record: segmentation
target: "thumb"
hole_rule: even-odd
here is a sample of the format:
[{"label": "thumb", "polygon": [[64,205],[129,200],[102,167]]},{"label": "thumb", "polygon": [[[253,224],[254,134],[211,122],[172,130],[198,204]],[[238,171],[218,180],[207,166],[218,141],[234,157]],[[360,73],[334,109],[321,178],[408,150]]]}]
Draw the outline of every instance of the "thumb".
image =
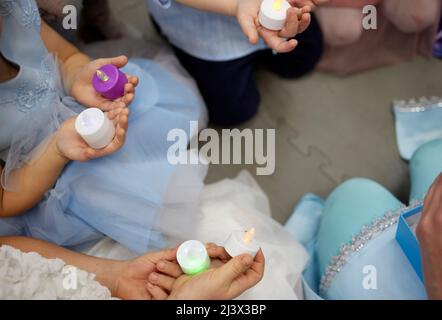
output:
[{"label": "thumb", "polygon": [[128,62],[128,58],[124,55],[122,56],[101,59],[100,64],[101,65],[111,64],[117,66],[115,67],[121,68],[125,66]]},{"label": "thumb", "polygon": [[218,280],[228,284],[232,283],[236,279],[243,274],[250,268],[253,263],[253,259],[252,256],[245,254],[241,255],[232,259],[227,263],[218,269],[216,270],[218,278]]},{"label": "thumb", "polygon": [[254,20],[253,16],[248,15],[244,14],[240,14],[239,16],[238,14],[238,21],[241,27],[243,32],[247,37],[250,43],[255,45],[258,41],[259,37],[257,27]]}]

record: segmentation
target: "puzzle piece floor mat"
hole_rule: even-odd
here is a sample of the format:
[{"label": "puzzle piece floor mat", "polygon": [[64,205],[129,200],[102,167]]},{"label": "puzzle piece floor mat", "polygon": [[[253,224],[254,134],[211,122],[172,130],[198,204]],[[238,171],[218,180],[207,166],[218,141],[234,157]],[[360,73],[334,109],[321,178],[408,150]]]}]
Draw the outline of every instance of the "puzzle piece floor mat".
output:
[{"label": "puzzle piece floor mat", "polygon": [[[340,182],[352,177],[364,177],[376,180],[385,186],[403,201],[407,200],[409,187],[408,166],[399,156],[396,143],[391,108],[391,102],[395,99],[406,99],[423,96],[442,95],[442,83],[439,78],[442,73],[442,62],[434,59],[416,59],[412,62],[375,70],[346,78],[340,78],[330,75],[315,73],[300,80],[283,80],[262,69],[258,73],[258,82],[262,96],[262,104],[259,115],[241,128],[276,128],[276,170],[272,176],[255,176],[258,182],[270,198],[273,215],[278,221],[283,222],[289,217],[296,202],[307,192],[313,192],[325,198]],[[158,41],[158,37],[147,16],[144,0],[132,0],[122,1],[110,0],[111,6],[120,18],[141,30],[145,39]],[[209,172],[206,182],[214,182],[227,177],[233,177],[244,168],[255,174],[255,166],[227,165],[212,165]]]},{"label": "puzzle piece floor mat", "polygon": [[[317,73],[300,80],[283,80],[264,70],[258,71],[258,81],[262,96],[262,107],[257,117],[242,127],[263,128],[276,128],[276,170],[273,176],[256,177],[260,185],[269,196],[274,217],[281,222],[286,221],[297,201],[307,192],[313,192],[325,198],[340,182],[353,177],[363,177],[373,179],[385,186],[400,199],[406,203],[409,189],[408,164],[400,158],[397,148],[391,103],[394,99],[438,95],[442,94],[442,84],[439,80],[442,69],[442,62],[435,60],[416,59],[415,61],[372,71],[348,78],[338,78],[325,74]],[[244,167],[238,166],[211,166],[207,182],[212,182],[227,176],[231,177]],[[255,168],[246,166],[252,173]]]}]

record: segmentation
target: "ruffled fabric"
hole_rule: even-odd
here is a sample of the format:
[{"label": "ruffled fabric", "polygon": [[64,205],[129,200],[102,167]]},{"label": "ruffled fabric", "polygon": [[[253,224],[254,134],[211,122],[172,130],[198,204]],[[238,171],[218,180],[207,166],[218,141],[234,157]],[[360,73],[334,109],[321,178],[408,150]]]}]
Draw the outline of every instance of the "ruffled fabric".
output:
[{"label": "ruffled fabric", "polygon": [[13,300],[66,300],[70,299],[79,300],[107,300],[112,298],[109,289],[104,287],[95,280],[95,275],[79,269],[75,267],[66,265],[61,259],[47,259],[34,252],[28,253],[24,253],[12,247],[4,245],[0,247],[0,300],[4,300],[8,299]]}]

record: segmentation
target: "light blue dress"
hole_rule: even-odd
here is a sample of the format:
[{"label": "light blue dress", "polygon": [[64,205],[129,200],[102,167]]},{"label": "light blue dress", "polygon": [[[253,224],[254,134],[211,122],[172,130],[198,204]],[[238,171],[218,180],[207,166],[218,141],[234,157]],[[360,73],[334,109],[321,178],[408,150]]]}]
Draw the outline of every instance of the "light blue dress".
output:
[{"label": "light blue dress", "polygon": [[[186,87],[179,83],[161,67],[149,60],[132,60],[123,70],[140,78],[135,99],[132,104],[126,143],[120,151],[109,156],[84,163],[72,162],[66,167],[54,187],[37,206],[18,217],[0,219],[0,235],[24,235],[49,241],[64,246],[79,249],[106,236],[119,242],[138,254],[165,246],[164,236],[183,238],[192,233],[193,220],[200,190],[191,180],[181,181],[183,177],[202,179],[196,174],[188,174],[195,168],[183,168],[169,164],[166,157],[168,148],[172,142],[167,142],[167,134],[171,129],[180,128],[186,131],[190,140],[189,122],[199,120],[203,107],[196,96]],[[3,187],[12,191],[18,191],[21,186],[12,179],[14,170],[35,158],[47,139],[65,119],[85,109],[65,95],[60,84],[57,65],[40,38],[40,19],[35,2],[31,0],[0,0],[0,13],[3,19],[3,28],[0,38],[0,51],[4,58],[20,67],[17,77],[0,85],[0,154],[6,165],[2,178]]]},{"label": "light blue dress", "polygon": [[195,9],[185,5],[181,4],[175,0],[145,0],[148,7],[149,12],[158,24],[170,43],[191,55],[198,58],[209,61],[225,61],[242,58],[254,52],[269,48],[260,37],[257,44],[250,44],[243,32],[238,22],[236,17],[222,15]]},{"label": "light blue dress", "polygon": [[[304,197],[285,227],[302,242],[311,255],[310,265],[304,273],[304,288],[307,299],[427,299],[425,287],[400,248],[395,238],[398,218],[408,208],[382,186],[375,182],[365,179],[352,179],[338,186],[325,201],[311,194]],[[410,162],[411,186],[409,202],[412,206],[421,203],[433,182],[442,171],[442,139],[437,139],[426,142],[425,138],[419,147],[414,143],[406,148],[416,150],[412,155]],[[373,269],[376,273],[376,288],[364,286],[364,280]],[[413,121],[410,112],[407,116],[407,124],[416,124],[423,115],[416,113]],[[399,139],[399,145],[409,144],[408,135]],[[431,107],[431,117],[435,117],[436,108]],[[438,117],[442,116],[442,108],[438,108]]]}]

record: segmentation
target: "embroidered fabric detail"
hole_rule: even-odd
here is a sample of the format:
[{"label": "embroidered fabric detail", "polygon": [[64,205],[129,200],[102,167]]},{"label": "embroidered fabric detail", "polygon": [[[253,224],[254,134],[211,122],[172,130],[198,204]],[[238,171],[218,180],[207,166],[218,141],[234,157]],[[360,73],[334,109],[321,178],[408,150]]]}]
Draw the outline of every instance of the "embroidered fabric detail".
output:
[{"label": "embroidered fabric detail", "polygon": [[31,29],[34,27],[39,27],[41,22],[39,13],[36,7],[31,1],[32,0],[28,0],[23,4],[22,9],[23,14],[22,18],[22,22],[23,26],[27,29]]},{"label": "embroidered fabric detail", "polygon": [[35,73],[35,77],[32,77],[32,81],[27,80],[22,83],[17,92],[18,109],[23,112],[27,112],[34,107],[38,106],[42,107],[42,103],[51,95],[57,92],[57,88],[54,79],[54,75],[57,71],[52,69],[55,67],[45,58],[42,62],[40,70],[31,71]]},{"label": "embroidered fabric detail", "polygon": [[393,107],[395,111],[400,112],[422,112],[431,109],[438,108],[442,108],[442,97],[432,96],[434,97],[424,97],[417,99],[412,99],[407,101],[405,100],[397,100],[393,102]]},{"label": "embroidered fabric detail", "polygon": [[1,0],[0,3],[0,16],[7,16],[11,14],[13,9],[13,1],[11,0]]},{"label": "embroidered fabric detail", "polygon": [[324,274],[321,279],[319,291],[321,296],[325,296],[330,286],[337,275],[351,259],[354,254],[362,250],[370,240],[374,239],[378,235],[397,223],[400,216],[407,211],[422,204],[419,202],[415,202],[408,207],[402,207],[395,211],[387,212],[383,217],[375,219],[372,223],[364,226],[358,234],[354,235],[351,242],[343,245],[341,247],[338,255],[334,256],[327,267]]}]

